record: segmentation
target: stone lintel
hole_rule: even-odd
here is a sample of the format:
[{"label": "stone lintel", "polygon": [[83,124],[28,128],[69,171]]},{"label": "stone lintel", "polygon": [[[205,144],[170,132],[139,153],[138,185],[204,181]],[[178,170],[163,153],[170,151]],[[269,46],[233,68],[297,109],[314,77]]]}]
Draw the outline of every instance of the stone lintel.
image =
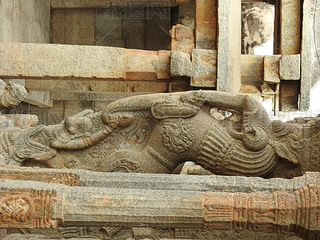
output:
[{"label": "stone lintel", "polygon": [[6,79],[10,78],[19,79],[49,79],[96,80],[133,80],[150,81],[161,80],[170,78],[170,51],[149,51],[111,47],[49,44],[13,43],[0,43],[0,77]]}]

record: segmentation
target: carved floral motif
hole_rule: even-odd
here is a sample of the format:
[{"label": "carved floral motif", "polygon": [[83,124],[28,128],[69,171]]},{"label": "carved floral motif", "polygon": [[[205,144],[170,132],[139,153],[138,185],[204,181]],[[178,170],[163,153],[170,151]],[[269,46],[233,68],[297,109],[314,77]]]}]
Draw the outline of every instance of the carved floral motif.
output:
[{"label": "carved floral motif", "polygon": [[0,203],[0,221],[4,221],[9,222],[13,221],[20,222],[24,222],[28,221],[32,217],[33,211],[31,203],[32,203],[32,200],[26,197],[20,196],[16,196],[12,197],[8,197],[3,199]]}]

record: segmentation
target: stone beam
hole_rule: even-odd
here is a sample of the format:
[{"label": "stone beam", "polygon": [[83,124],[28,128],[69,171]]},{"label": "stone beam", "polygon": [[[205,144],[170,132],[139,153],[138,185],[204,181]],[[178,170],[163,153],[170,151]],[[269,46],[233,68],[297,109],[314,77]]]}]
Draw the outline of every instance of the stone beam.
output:
[{"label": "stone beam", "polygon": [[[219,191],[221,190],[229,192],[249,192],[254,191],[269,192],[278,191],[281,185],[281,190],[291,192],[293,184],[296,187],[303,187],[303,182],[299,177],[292,180],[280,179],[271,179],[251,178],[239,176],[235,177],[223,176],[215,175],[205,176],[165,174],[143,174],[129,173],[125,174],[119,173],[94,172],[85,170],[61,169],[50,169],[22,167],[0,166],[0,178],[10,180],[34,181],[46,183],[57,183],[69,186],[90,187],[104,188],[108,185],[108,188],[117,188],[126,189],[129,183],[131,188],[136,189],[163,190],[173,190],[178,189],[181,191],[199,191],[203,192],[210,191]],[[313,173],[306,173],[304,176],[306,180],[313,178]]]},{"label": "stone beam", "polygon": [[56,90],[55,92],[51,92],[51,98],[52,100],[63,101],[71,101],[79,99],[83,100],[92,101],[101,101],[110,102],[115,101],[119,99],[133,96],[138,95],[147,94],[149,93],[138,92],[140,93],[132,93],[112,92],[83,92],[77,91],[73,92],[67,91],[68,92],[61,91],[57,92]]},{"label": "stone beam", "polygon": [[112,0],[62,0],[64,1],[58,0],[51,0],[51,8],[65,9],[68,8],[72,9],[77,8],[95,8],[118,7],[135,7],[139,6],[148,7],[172,7],[177,5],[178,3],[183,2],[188,2],[188,0],[158,0],[154,1],[146,0],[126,0],[122,1]]},{"label": "stone beam", "polygon": [[[225,191],[224,185],[233,184],[238,177],[225,177],[223,185],[217,186],[216,191],[211,191],[207,189],[203,191],[191,190],[181,190],[181,186],[189,183],[184,183],[173,188],[170,181],[165,183],[169,188],[157,191],[145,188],[139,189],[126,185],[122,188],[107,188],[67,186],[58,184],[0,179],[0,197],[1,211],[0,228],[55,228],[59,226],[86,226],[157,227],[171,228],[182,227],[193,227],[226,230],[247,230],[263,232],[284,232],[295,231],[306,239],[317,239],[317,233],[320,229],[320,224],[317,220],[320,213],[319,189],[320,173],[308,173],[304,176],[290,180],[266,180],[259,178],[250,179],[251,185],[246,182],[238,183],[245,188],[241,191]],[[268,189],[268,183],[273,181],[277,183],[277,189],[270,191],[254,191],[253,189],[258,186]],[[127,174],[104,173],[106,177],[115,181],[122,175],[126,178]],[[145,175],[155,179],[163,175]],[[210,183],[211,177],[203,177]],[[138,177],[142,174],[134,174]],[[178,178],[183,176],[177,174]],[[201,179],[198,175],[194,177]]]},{"label": "stone beam", "polygon": [[0,43],[0,78],[9,79],[58,79],[87,80],[93,79],[96,80],[133,80],[150,81],[168,79],[170,78],[170,51],[149,51],[109,47],[93,46],[68,45],[46,44],[10,43]]},{"label": "stone beam", "polygon": [[53,106],[53,102],[51,98],[51,93],[46,91],[29,91],[26,97],[25,96],[24,102],[37,106],[41,108],[50,108]]},{"label": "stone beam", "polygon": [[241,86],[241,68],[239,63],[241,62],[241,0],[218,0],[218,44],[217,81],[217,90],[220,91],[235,93],[239,93],[238,92]]}]

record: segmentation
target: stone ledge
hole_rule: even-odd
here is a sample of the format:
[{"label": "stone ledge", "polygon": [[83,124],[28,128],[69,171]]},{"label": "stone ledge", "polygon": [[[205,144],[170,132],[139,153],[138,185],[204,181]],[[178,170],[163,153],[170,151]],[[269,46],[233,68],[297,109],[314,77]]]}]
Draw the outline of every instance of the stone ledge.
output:
[{"label": "stone ledge", "polygon": [[135,80],[150,81],[170,79],[170,51],[151,51],[128,49],[111,47],[91,46],[69,45],[45,44],[15,43],[0,43],[0,77],[8,79],[39,79],[43,80],[58,79],[87,80],[85,79],[104,80]]}]

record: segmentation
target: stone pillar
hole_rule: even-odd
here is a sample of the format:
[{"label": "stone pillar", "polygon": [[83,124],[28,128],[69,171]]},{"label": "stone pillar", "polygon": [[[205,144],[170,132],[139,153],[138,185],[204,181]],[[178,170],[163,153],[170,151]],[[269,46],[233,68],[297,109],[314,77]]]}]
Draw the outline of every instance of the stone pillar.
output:
[{"label": "stone pillar", "polygon": [[313,64],[314,44],[315,46],[314,39],[314,20],[316,5],[316,0],[305,0],[303,3],[303,10],[302,31],[301,54],[301,75],[300,98],[300,111],[308,110],[310,105],[310,95],[312,78]]},{"label": "stone pillar", "polygon": [[218,60],[217,67],[218,65],[217,76],[217,90],[222,91],[234,93],[238,93],[241,86],[241,68],[240,64],[241,60],[241,0],[218,0]]}]

